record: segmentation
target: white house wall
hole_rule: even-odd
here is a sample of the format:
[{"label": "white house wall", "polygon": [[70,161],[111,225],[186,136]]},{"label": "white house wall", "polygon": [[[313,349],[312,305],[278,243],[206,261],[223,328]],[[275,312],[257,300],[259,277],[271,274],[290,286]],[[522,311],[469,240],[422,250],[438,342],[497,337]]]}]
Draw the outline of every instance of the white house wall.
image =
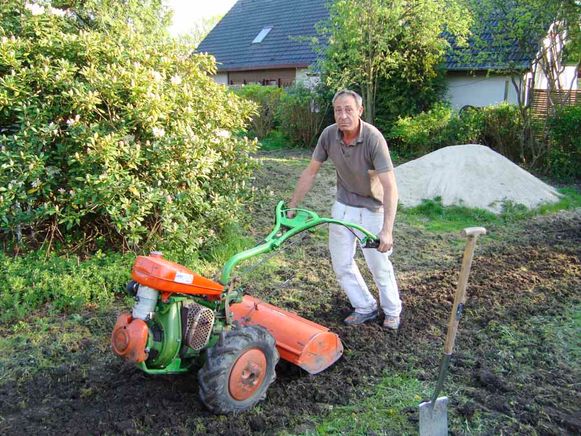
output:
[{"label": "white house wall", "polygon": [[217,74],[212,76],[212,77],[216,83],[224,85],[228,85],[228,74],[226,73],[217,73]]},{"label": "white house wall", "polygon": [[[479,107],[497,104],[505,100],[505,93],[509,103],[518,104],[517,94],[509,76],[489,76],[481,75],[477,76],[457,75],[449,75],[446,77],[447,89],[447,99],[456,110],[468,105]],[[506,84],[508,80],[508,93],[506,90]]]},{"label": "white house wall", "polygon": [[[578,65],[568,66],[563,67],[563,71],[559,75],[560,88],[564,90],[578,90],[578,79],[577,75]],[[547,78],[543,72],[538,66],[535,70],[535,76],[534,87],[537,89],[548,89],[548,82]]]},{"label": "white house wall", "polygon": [[298,68],[296,71],[296,82],[304,84],[307,88],[313,88],[317,86],[320,82],[320,78],[317,73],[313,73],[309,68]]}]

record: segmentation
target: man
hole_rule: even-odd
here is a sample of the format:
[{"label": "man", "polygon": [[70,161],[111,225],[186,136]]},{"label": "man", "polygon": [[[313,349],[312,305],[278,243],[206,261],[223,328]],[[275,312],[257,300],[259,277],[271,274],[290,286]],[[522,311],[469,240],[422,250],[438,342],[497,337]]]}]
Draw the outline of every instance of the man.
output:
[{"label": "man", "polygon": [[[363,249],[364,257],[379,290],[380,305],[385,315],[383,326],[388,329],[398,330],[400,322],[401,303],[392,264],[389,259],[393,245],[393,229],[397,207],[398,193],[393,168],[386,141],[378,129],[360,119],[363,112],[362,98],[354,91],[342,90],[336,93],[332,101],[336,123],[323,130],[308,167],[302,172],[288,208],[295,208],[311,188],[322,163],[329,158],[334,163],[337,174],[337,190],[336,201],[332,209],[332,218],[358,224],[378,235],[380,242],[378,249]],[[378,315],[377,302],[368,289],[355,262],[356,238],[349,228],[339,225],[329,224],[329,247],[333,268],[341,287],[346,293],[354,310],[344,321],[347,325],[357,325],[376,319]]]}]

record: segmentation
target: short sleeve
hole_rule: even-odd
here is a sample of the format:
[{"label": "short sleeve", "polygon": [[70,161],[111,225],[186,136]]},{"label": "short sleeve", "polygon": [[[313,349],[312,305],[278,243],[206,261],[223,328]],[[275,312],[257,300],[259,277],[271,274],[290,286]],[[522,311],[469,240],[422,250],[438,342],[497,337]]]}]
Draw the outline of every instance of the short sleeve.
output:
[{"label": "short sleeve", "polygon": [[319,137],[317,144],[314,151],[312,155],[312,159],[321,162],[325,162],[328,158],[327,146],[328,146],[327,136],[327,132],[325,129]]},{"label": "short sleeve", "polygon": [[371,158],[373,163],[374,168],[377,173],[387,172],[393,170],[393,166],[386,141],[382,134],[377,131],[377,135],[374,135],[374,139],[372,142]]}]

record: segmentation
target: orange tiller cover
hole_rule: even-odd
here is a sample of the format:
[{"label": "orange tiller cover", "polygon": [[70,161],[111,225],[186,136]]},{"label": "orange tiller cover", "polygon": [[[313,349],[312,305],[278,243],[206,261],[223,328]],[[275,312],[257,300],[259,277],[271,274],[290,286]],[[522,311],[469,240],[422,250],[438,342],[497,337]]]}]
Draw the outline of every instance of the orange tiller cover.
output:
[{"label": "orange tiller cover", "polygon": [[247,295],[240,304],[232,304],[231,309],[234,315],[234,319],[244,325],[257,325],[265,328],[274,336],[280,357],[304,369],[311,374],[317,374],[330,366],[340,358],[343,352],[343,347],[339,337],[327,328],[318,324],[303,318],[294,313],[286,311]]}]

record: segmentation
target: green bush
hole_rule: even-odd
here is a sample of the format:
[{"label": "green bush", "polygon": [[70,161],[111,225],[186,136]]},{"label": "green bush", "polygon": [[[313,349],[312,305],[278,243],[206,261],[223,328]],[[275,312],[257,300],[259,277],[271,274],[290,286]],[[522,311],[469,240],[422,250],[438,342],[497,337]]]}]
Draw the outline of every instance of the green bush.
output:
[{"label": "green bush", "polygon": [[258,139],[264,138],[275,128],[276,116],[281,97],[284,94],[282,88],[271,86],[264,86],[257,84],[250,84],[235,89],[234,92],[238,95],[252,101],[257,104],[257,110],[252,117],[251,124],[252,131]]},{"label": "green bush", "polygon": [[506,103],[501,103],[497,105],[485,107],[480,109],[483,114],[484,124],[482,134],[482,138],[483,144],[488,146],[494,150],[515,162],[521,162],[524,157],[522,133],[523,135],[523,126],[518,106]]},{"label": "green bush", "polygon": [[58,239],[72,245],[102,241],[120,248],[131,248],[165,239],[170,243],[186,244],[195,250],[236,216],[252,172],[251,154],[257,145],[239,134],[252,114],[253,106],[229,92],[209,77],[217,70],[212,57],[190,53],[192,48],[169,38],[163,27],[167,21],[159,2],[91,0],[67,3],[67,10],[31,5],[19,0],[8,0],[0,3],[0,219],[4,240],[22,234],[24,242],[35,244]]},{"label": "green bush", "polygon": [[315,91],[299,83],[285,90],[280,101],[280,105],[277,115],[281,131],[294,145],[306,147],[313,146],[317,141],[318,136],[324,127],[330,102],[325,100]]},{"label": "green bush", "polygon": [[396,150],[406,155],[417,156],[445,146],[473,143],[487,145],[496,151],[517,162],[521,160],[522,152],[522,123],[517,106],[504,103],[498,105],[481,108],[467,108],[459,112],[455,111],[448,106],[440,103],[436,105],[430,110],[413,117],[400,118],[388,134]]},{"label": "green bush", "polygon": [[548,159],[549,170],[551,175],[560,179],[565,180],[577,179],[581,178],[581,105],[560,108],[553,117],[548,120],[549,137],[550,145]]},{"label": "green bush", "polygon": [[448,144],[443,144],[447,126],[454,115],[453,110],[448,106],[444,104],[437,104],[430,110],[419,114],[413,117],[406,117],[398,119],[387,136],[391,140],[393,148],[399,153],[403,155],[422,155],[426,153]]},{"label": "green bush", "polygon": [[450,143],[445,145],[455,144],[483,144],[483,132],[485,128],[485,118],[484,114],[480,108],[473,107],[469,107],[465,107],[451,117],[450,122],[446,128],[446,133]]},{"label": "green bush", "polygon": [[406,65],[406,72],[401,71],[401,76],[395,74],[379,80],[376,101],[376,111],[374,125],[384,132],[388,132],[399,118],[414,116],[429,109],[443,98],[445,90],[444,70],[433,71],[422,63],[416,62]]}]

